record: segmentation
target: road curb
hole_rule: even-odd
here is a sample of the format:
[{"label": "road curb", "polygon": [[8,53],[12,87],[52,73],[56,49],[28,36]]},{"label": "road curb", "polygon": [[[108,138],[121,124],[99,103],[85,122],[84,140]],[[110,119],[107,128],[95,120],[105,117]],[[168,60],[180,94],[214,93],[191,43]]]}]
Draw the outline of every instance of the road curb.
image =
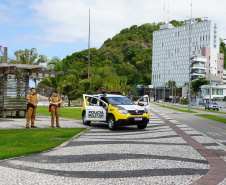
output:
[{"label": "road curb", "polygon": [[208,149],[190,136],[183,131],[175,125],[165,118],[152,110],[150,110],[151,112],[162,120],[174,131],[182,138],[193,148],[202,156],[206,159],[210,166],[210,168],[208,172],[198,180],[195,182],[191,184],[194,185],[202,185],[200,184],[213,185],[218,184],[224,180],[226,176],[226,163],[223,159],[218,156],[212,151]]},{"label": "road curb", "polygon": [[206,137],[212,140],[220,146],[226,150],[226,146],[220,142],[216,140],[213,138],[212,138],[209,136],[197,130],[191,126],[177,119],[173,119],[175,120],[183,124],[184,124],[190,128],[201,134]]}]

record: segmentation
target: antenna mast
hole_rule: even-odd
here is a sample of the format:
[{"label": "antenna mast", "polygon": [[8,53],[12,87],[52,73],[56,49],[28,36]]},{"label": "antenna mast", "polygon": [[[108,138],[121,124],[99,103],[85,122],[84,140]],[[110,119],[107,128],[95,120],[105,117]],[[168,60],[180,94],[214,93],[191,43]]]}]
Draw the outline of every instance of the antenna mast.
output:
[{"label": "antenna mast", "polygon": [[168,18],[167,22],[169,23],[169,1],[168,3],[168,9],[167,14],[168,12]]},{"label": "antenna mast", "polygon": [[90,67],[90,8],[89,11],[89,31],[88,44],[88,77],[89,79]]},{"label": "antenna mast", "polygon": [[164,9],[163,7],[164,15],[164,23],[166,23],[165,14],[165,0],[164,2]]},{"label": "antenna mast", "polygon": [[191,1],[191,5],[190,3],[191,7],[191,20],[192,18],[192,10],[193,6],[192,8],[193,4],[192,6],[192,0]]}]

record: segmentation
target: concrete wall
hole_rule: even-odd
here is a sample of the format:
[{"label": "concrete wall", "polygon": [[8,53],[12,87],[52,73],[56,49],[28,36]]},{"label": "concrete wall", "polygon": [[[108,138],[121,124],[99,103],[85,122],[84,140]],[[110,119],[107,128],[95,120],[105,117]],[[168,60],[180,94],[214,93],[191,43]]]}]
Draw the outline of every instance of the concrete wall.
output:
[{"label": "concrete wall", "polygon": [[220,108],[226,108],[226,102],[222,101],[216,101],[216,102]]},{"label": "concrete wall", "polygon": [[205,55],[207,59],[206,66],[206,74],[209,74],[210,66],[210,58],[211,54],[210,50],[212,50],[208,47],[204,47],[201,49],[201,53],[204,57]]},{"label": "concrete wall", "polygon": [[218,71],[217,75],[222,81],[223,79],[223,74],[224,60],[224,54],[220,53],[218,53],[217,66],[217,73]]}]

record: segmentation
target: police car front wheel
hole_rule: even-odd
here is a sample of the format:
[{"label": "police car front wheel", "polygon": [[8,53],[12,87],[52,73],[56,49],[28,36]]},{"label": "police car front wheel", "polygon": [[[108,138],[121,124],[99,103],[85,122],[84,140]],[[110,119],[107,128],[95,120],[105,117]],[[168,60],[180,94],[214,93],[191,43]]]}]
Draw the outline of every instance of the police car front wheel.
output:
[{"label": "police car front wheel", "polygon": [[110,130],[112,130],[116,129],[116,125],[114,116],[110,116],[108,120],[108,126]]},{"label": "police car front wheel", "polygon": [[141,125],[137,125],[138,129],[145,129],[147,126],[147,124],[143,124]]}]

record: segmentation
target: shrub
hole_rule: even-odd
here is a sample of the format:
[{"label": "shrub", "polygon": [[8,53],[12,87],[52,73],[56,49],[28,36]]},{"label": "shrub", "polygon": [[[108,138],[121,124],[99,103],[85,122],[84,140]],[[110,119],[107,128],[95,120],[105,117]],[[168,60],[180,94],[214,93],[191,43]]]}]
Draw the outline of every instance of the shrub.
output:
[{"label": "shrub", "polygon": [[181,99],[181,103],[184,105],[187,105],[188,103],[188,99]]}]

